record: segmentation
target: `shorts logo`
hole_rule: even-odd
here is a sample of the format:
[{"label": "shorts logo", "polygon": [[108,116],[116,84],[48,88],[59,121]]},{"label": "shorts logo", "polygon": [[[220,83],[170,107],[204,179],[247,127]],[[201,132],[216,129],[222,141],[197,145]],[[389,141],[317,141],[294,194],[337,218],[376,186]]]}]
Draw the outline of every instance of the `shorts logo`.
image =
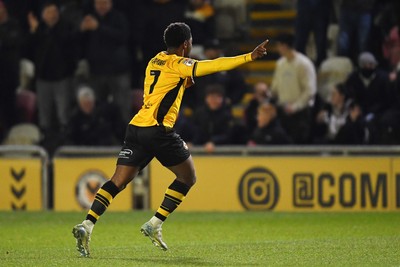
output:
[{"label": "shorts logo", "polygon": [[130,149],[124,149],[122,150],[121,150],[118,157],[120,158],[129,159],[132,154],[133,156],[133,151]]},{"label": "shorts logo", "polygon": [[84,173],[80,176],[76,185],[76,191],[75,189],[76,198],[80,206],[84,209],[88,209],[91,205],[97,192],[102,185],[108,180],[105,175],[99,171],[91,170],[93,171],[88,171]]},{"label": "shorts logo", "polygon": [[272,210],[278,202],[279,196],[279,185],[277,180],[274,174],[268,170],[264,168],[260,167],[256,167],[249,170],[243,175],[240,181],[239,188],[239,195],[240,201],[243,207],[248,210]]},{"label": "shorts logo", "polygon": [[194,64],[194,60],[192,59],[186,59],[183,61],[183,65],[184,63],[185,65],[190,67],[191,66]]},{"label": "shorts logo", "polygon": [[186,142],[183,141],[183,145],[184,149],[188,150],[188,144],[187,146]]}]

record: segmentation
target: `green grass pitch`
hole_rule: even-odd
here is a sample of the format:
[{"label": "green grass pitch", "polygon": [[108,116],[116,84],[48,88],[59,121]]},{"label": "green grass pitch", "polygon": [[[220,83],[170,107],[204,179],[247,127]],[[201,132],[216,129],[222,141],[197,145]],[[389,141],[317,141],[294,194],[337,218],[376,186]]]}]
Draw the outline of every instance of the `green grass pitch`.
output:
[{"label": "green grass pitch", "polygon": [[153,213],[140,211],[119,213],[111,212],[104,214],[96,226],[92,236],[91,249],[92,258],[80,258],[75,248],[75,240],[71,233],[72,226],[84,219],[85,213],[79,212],[72,213],[50,212],[0,212],[0,266],[114,266],[265,266],[400,266],[400,212],[366,213],[291,213],[249,212],[227,213],[215,212],[199,213],[178,211],[171,215],[163,227],[163,236],[170,249],[165,252],[154,247],[148,239],[142,236],[139,230],[142,223],[148,220]]}]

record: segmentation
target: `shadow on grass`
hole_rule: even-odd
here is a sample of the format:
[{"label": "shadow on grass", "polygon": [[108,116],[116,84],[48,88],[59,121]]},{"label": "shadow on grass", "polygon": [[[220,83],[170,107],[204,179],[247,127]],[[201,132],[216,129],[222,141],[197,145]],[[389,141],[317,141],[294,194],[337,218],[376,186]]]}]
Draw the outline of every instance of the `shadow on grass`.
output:
[{"label": "shadow on grass", "polygon": [[213,262],[209,261],[205,261],[201,258],[195,257],[173,257],[169,258],[165,257],[144,257],[143,256],[139,257],[96,257],[96,259],[113,260],[117,260],[130,261],[140,263],[160,264],[167,265],[179,265],[186,266],[184,265],[201,266],[207,266],[214,265]]},{"label": "shadow on grass", "polygon": [[[138,258],[132,257],[96,257],[96,259],[103,260],[118,260],[135,262],[144,264],[149,263],[149,266],[152,265],[178,266],[176,265],[185,266],[222,266],[225,264],[222,262],[217,262],[198,257],[177,257],[175,256],[170,258],[166,257],[136,257]],[[252,266],[258,264],[244,263],[235,263],[235,266]]]}]

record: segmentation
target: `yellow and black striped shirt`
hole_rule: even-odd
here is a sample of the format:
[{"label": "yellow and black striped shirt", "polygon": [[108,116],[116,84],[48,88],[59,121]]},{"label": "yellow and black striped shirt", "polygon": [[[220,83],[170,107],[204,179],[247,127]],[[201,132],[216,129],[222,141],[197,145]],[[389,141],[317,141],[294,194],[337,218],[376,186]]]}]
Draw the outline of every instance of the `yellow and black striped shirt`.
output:
[{"label": "yellow and black striped shirt", "polygon": [[160,52],[148,63],[145,74],[144,87],[143,106],[130,122],[133,125],[143,127],[162,125],[169,127],[173,127],[177,118],[185,88],[190,84],[193,78],[221,71],[227,71],[247,62],[251,61],[251,53],[246,54],[234,57],[223,57],[212,60],[207,60],[199,61],[192,59],[178,56],[174,54],[169,55],[165,52]]}]

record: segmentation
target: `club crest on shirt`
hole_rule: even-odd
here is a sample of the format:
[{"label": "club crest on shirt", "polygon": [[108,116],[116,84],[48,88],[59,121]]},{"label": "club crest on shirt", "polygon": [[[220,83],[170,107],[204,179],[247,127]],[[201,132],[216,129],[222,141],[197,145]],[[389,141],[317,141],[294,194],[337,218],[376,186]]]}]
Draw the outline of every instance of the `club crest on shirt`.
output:
[{"label": "club crest on shirt", "polygon": [[183,64],[185,64],[185,65],[190,67],[191,66],[194,64],[194,60],[192,59],[185,59],[184,61],[183,59]]}]

